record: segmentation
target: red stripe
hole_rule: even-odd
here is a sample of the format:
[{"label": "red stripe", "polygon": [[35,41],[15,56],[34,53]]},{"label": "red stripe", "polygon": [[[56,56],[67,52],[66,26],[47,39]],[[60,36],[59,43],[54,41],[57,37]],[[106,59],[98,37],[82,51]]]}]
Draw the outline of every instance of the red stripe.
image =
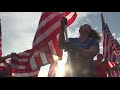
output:
[{"label": "red stripe", "polygon": [[68,16],[70,13],[71,12],[65,12],[65,16]]},{"label": "red stripe", "polygon": [[106,51],[105,54],[106,52],[105,60],[109,61],[108,58],[108,53],[109,55],[108,48],[108,42],[109,38],[107,36],[106,39],[107,37],[106,41],[105,45],[106,44],[105,48],[106,46]]},{"label": "red stripe", "polygon": [[57,35],[60,31],[60,27],[59,27],[53,31],[49,36],[42,41],[37,44],[37,45],[33,47],[34,49],[41,48],[44,46],[51,40],[55,37],[57,36]]},{"label": "red stripe", "polygon": [[75,12],[73,16],[72,17],[72,18],[69,19],[67,23],[67,26],[71,25],[74,21],[76,19],[77,15]]},{"label": "red stripe", "polygon": [[36,39],[40,36],[48,29],[58,21],[61,19],[57,16],[56,16],[48,22],[42,27],[41,28],[41,29],[36,32],[35,39]]},{"label": "red stripe", "polygon": [[42,14],[40,19],[39,24],[46,18],[54,12],[44,12],[46,13]]}]

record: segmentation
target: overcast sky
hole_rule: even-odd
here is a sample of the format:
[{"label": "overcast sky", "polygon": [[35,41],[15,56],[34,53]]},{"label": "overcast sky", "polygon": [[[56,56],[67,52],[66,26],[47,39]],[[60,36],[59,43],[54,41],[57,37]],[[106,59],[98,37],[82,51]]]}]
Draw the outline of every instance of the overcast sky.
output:
[{"label": "overcast sky", "polygon": [[[32,47],[32,42],[36,31],[38,26],[38,22],[39,22],[41,16],[41,12],[0,12],[0,16],[2,29],[2,48],[3,56],[6,55],[10,54],[11,52],[15,52],[17,53],[22,52],[28,49],[31,49]],[[79,35],[78,30],[80,26],[81,25],[87,23],[89,24],[100,33],[102,32],[101,18],[100,17],[101,12],[77,12],[78,15],[75,21],[72,25],[68,27],[68,36],[71,37],[78,37]],[[102,12],[104,16],[105,20],[108,24],[111,31],[116,39],[120,42],[120,12]],[[41,74],[42,72],[42,76],[46,76],[49,65],[45,65],[47,66],[42,67]],[[100,52],[102,53],[102,44],[100,44],[101,48]],[[66,60],[66,55],[64,57]]]}]

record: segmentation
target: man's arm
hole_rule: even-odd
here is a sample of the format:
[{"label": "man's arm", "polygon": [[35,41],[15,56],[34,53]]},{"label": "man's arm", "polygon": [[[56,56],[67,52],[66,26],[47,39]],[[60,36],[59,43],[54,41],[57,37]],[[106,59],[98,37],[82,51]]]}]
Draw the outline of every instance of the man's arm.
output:
[{"label": "man's arm", "polygon": [[59,43],[58,41],[59,46],[61,49],[65,49],[65,38],[64,34],[65,28],[65,24],[67,23],[67,19],[65,18],[64,17],[61,21],[61,25],[59,38]]},{"label": "man's arm", "polygon": [[4,62],[7,58],[11,58],[15,56],[17,54],[15,53],[11,53],[11,54],[6,56],[0,57],[0,63],[4,63]]}]

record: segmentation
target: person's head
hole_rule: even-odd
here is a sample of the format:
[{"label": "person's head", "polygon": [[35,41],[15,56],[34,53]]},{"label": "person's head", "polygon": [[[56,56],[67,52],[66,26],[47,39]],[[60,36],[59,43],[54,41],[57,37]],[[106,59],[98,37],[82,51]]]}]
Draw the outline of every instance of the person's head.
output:
[{"label": "person's head", "polygon": [[97,60],[101,62],[103,58],[103,55],[101,54],[97,54]]},{"label": "person's head", "polygon": [[99,42],[101,39],[101,38],[99,34],[93,29],[92,28],[90,25],[86,24],[83,25],[82,24],[79,30],[80,36],[91,38],[94,38],[98,40]]}]

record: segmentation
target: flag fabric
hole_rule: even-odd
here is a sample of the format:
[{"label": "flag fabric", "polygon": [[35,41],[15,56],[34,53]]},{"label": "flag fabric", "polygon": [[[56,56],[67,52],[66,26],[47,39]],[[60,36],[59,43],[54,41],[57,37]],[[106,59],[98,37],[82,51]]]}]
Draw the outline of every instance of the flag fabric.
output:
[{"label": "flag fabric", "polygon": [[59,12],[43,12],[41,16],[41,18],[39,22],[38,28],[35,35],[33,42],[33,48],[29,50],[27,50],[23,52],[19,53],[11,59],[12,66],[12,76],[15,77],[36,77],[38,74],[41,66],[55,62],[55,60],[60,60],[62,57],[62,51],[58,46],[58,38],[60,30],[60,21],[62,17],[62,14]]},{"label": "flag fabric", "polygon": [[[63,12],[63,16],[67,18],[67,26],[71,25],[75,20],[77,16],[76,12]],[[49,77],[55,77],[57,75],[58,65],[60,63],[56,62],[52,64],[51,64],[49,69],[48,76]]]},{"label": "flag fabric", "polygon": [[[29,56],[32,51],[32,49],[29,50],[27,50],[23,52],[19,53],[11,59],[11,65],[12,77],[36,77],[38,75],[40,68],[36,67],[38,68],[34,67],[35,62],[33,61],[34,62],[29,62]],[[31,68],[32,66],[32,70]]]},{"label": "flag fabric", "polygon": [[[38,63],[36,64],[44,65],[52,63],[57,60],[61,60],[62,58],[62,51],[58,46],[58,40],[60,29],[60,23],[62,16],[63,15],[59,12],[43,12],[39,23],[38,28],[33,41],[33,48],[35,51],[36,49],[39,54],[38,57],[39,55],[39,61],[42,61]],[[31,52],[31,56],[30,60],[32,58],[34,51],[32,54]]]},{"label": "flag fabric", "polygon": [[[106,24],[105,23],[103,16],[101,15],[102,22],[102,26],[103,38],[103,55],[105,60],[108,61],[108,67],[111,68],[115,66],[116,54],[115,55],[116,50],[115,52],[116,48],[116,42],[115,44],[116,41],[112,35],[112,34],[109,29],[108,25]],[[116,73],[118,72],[112,71],[109,72],[112,73],[111,75],[116,77]]]},{"label": "flag fabric", "polygon": [[56,77],[58,68],[58,62],[54,62],[56,63],[51,64],[48,72],[48,77]]},{"label": "flag fabric", "polygon": [[63,16],[63,13],[57,12],[43,12],[40,19],[37,31],[36,32],[33,42],[33,48],[17,54],[12,58],[11,59],[11,63],[9,64],[11,67],[11,71],[12,77],[37,77],[38,74],[41,67],[42,66],[53,63],[58,60],[61,60],[62,58],[62,48],[61,50],[58,46],[58,40],[60,29],[60,22]]},{"label": "flag fabric", "polygon": [[1,25],[1,18],[0,20],[0,58],[2,55],[2,38]]},{"label": "flag fabric", "polygon": [[[1,35],[1,18],[0,21],[0,58],[2,55],[2,51],[1,48],[2,50],[2,46]],[[2,68],[0,65],[0,70],[1,72]]]}]

